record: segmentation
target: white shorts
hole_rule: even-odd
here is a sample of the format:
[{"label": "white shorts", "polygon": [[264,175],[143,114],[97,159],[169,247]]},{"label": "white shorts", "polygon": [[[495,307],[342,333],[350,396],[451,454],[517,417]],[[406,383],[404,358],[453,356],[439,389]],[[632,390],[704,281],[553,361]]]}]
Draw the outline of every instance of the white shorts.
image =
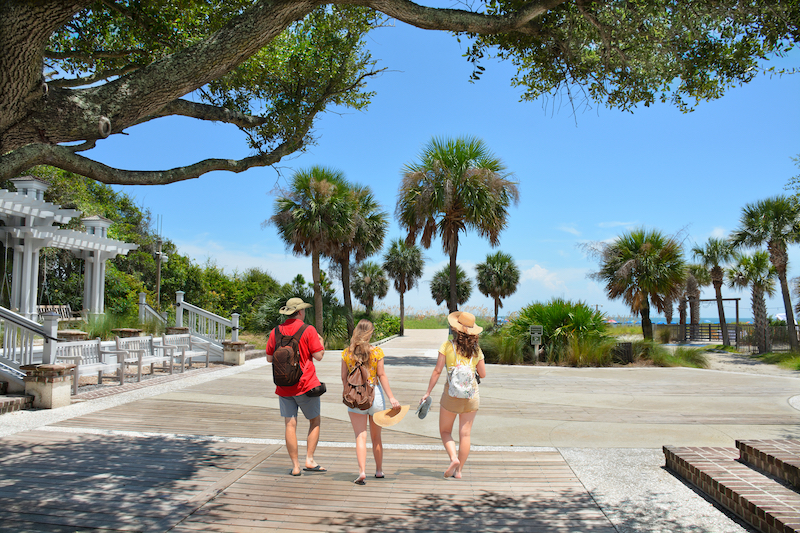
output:
[{"label": "white shorts", "polygon": [[348,412],[360,414],[373,415],[378,412],[387,409],[386,404],[386,400],[380,383],[376,383],[375,388],[375,396],[371,407],[367,410],[360,410],[348,407]]}]

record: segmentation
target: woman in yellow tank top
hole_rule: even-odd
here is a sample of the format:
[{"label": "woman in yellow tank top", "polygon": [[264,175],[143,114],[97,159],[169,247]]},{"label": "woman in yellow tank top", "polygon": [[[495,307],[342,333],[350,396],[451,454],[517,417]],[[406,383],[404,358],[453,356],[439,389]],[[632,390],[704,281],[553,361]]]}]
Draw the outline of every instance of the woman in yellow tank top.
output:
[{"label": "woman in yellow tank top", "polygon": [[[475,324],[475,317],[471,313],[456,311],[447,317],[453,332],[453,340],[444,342],[439,349],[437,364],[433,371],[426,394],[420,399],[420,404],[430,396],[443,370],[447,370],[447,381],[440,402],[439,430],[442,440],[451,462],[444,474],[444,478],[453,477],[459,480],[462,476],[462,471],[469,454],[471,429],[478,410],[480,401],[476,373],[481,379],[486,376],[484,356],[478,344],[478,335],[483,329]],[[451,434],[457,415],[459,419],[459,445],[457,449]]]}]

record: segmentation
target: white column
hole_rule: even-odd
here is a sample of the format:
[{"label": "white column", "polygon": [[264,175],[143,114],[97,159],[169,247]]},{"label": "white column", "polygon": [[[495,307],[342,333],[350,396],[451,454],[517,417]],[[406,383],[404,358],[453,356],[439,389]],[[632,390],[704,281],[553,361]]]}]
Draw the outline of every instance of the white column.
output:
[{"label": "white column", "polygon": [[99,272],[97,284],[97,308],[99,314],[104,314],[104,289],[105,283],[106,259],[106,254],[102,252],[99,252]]},{"label": "white column", "polygon": [[30,289],[32,282],[32,239],[26,236],[24,240],[23,251],[22,253],[23,257],[22,266],[23,264],[22,280],[20,290],[20,305],[19,314],[33,320],[31,316],[31,294]]},{"label": "white column", "polygon": [[11,308],[17,312],[19,312],[21,304],[21,291],[23,272],[23,266],[24,262],[23,258],[22,247],[19,243],[19,239],[12,237],[13,247],[12,286],[11,287],[10,304]]},{"label": "white column", "polygon": [[102,313],[102,306],[101,302],[103,298],[102,291],[102,280],[101,276],[103,270],[102,266],[103,262],[101,252],[95,250],[94,255],[94,266],[91,280],[92,284],[91,289],[91,304],[90,313],[96,315]]},{"label": "white column", "polygon": [[83,251],[84,263],[84,287],[83,308],[91,313],[92,305],[92,279],[94,267],[94,260],[93,253],[88,251]]},{"label": "white column", "polygon": [[[38,271],[40,255],[39,252],[42,248],[41,244],[33,247],[31,258],[32,259],[31,272],[32,277],[31,278],[30,292],[31,298],[31,311],[32,315],[29,317],[31,320],[38,321],[38,311],[37,307],[38,297]],[[39,240],[37,244],[41,242]]]}]

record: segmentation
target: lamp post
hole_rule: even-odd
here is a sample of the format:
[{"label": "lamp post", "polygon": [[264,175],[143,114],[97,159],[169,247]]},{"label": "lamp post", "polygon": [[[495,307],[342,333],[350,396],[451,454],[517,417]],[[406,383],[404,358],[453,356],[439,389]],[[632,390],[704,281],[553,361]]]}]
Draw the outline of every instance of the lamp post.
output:
[{"label": "lamp post", "polygon": [[157,262],[157,278],[156,282],[157,288],[157,308],[160,312],[160,296],[161,274],[161,268],[162,262],[166,263],[168,260],[168,256],[162,253],[162,240],[159,238],[157,241],[156,262]]}]

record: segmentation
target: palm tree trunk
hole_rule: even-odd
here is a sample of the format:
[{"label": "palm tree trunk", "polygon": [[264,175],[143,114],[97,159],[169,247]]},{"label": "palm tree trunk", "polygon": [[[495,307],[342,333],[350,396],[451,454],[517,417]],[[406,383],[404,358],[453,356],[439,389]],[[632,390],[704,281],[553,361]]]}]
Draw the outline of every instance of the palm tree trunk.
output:
[{"label": "palm tree trunk", "polygon": [[347,324],[348,338],[352,337],[354,330],[354,320],[352,306],[352,301],[350,285],[350,271],[349,256],[348,261],[340,261],[342,283],[343,287],[343,298],[346,311],[345,310]]},{"label": "palm tree trunk", "polygon": [[730,340],[728,336],[728,332],[727,323],[725,317],[721,289],[723,282],[720,272],[720,277],[713,280],[713,284],[715,289],[715,295],[718,309],[718,313],[723,341],[723,346],[730,346]]},{"label": "palm tree trunk", "polygon": [[753,312],[756,343],[760,354],[767,353],[771,348],[769,345],[767,333],[768,329],[768,324],[766,304],[763,289],[754,285],[751,292],[751,303]]},{"label": "palm tree trunk", "polygon": [[664,306],[664,310],[665,320],[667,325],[671,325],[673,317],[673,297],[668,297],[665,301]]},{"label": "palm tree trunk", "polygon": [[771,261],[777,272],[781,287],[781,290],[784,303],[791,352],[798,352],[798,341],[790,295],[786,274],[787,265],[788,259],[785,245],[779,242],[768,242],[768,249]]},{"label": "palm tree trunk", "polygon": [[789,340],[790,344],[790,348],[792,352],[798,352],[798,341],[790,295],[788,284],[786,277],[785,268],[784,270],[778,272],[785,309]]},{"label": "palm tree trunk", "polygon": [[681,335],[682,337],[682,342],[685,342],[687,340],[686,329],[687,305],[686,298],[682,295],[678,303],[679,322]]},{"label": "palm tree trunk", "polygon": [[450,314],[458,310],[457,287],[457,251],[458,245],[456,241],[450,253],[450,298],[448,302],[448,308]]},{"label": "palm tree trunk", "polygon": [[314,306],[315,328],[320,335],[323,335],[323,315],[322,292],[321,285],[320,262],[320,256],[319,252],[315,251],[312,254],[312,275],[314,295]]},{"label": "palm tree trunk", "polygon": [[400,298],[400,329],[399,334],[401,337],[404,336],[404,292],[399,292]]},{"label": "palm tree trunk", "polygon": [[500,298],[495,298],[494,301],[494,325],[496,328],[498,321],[499,308]]},{"label": "palm tree trunk", "polygon": [[642,321],[642,328],[643,336],[645,340],[653,340],[653,332],[652,323],[650,319],[650,310],[649,303],[648,299],[645,299],[639,311]]}]

